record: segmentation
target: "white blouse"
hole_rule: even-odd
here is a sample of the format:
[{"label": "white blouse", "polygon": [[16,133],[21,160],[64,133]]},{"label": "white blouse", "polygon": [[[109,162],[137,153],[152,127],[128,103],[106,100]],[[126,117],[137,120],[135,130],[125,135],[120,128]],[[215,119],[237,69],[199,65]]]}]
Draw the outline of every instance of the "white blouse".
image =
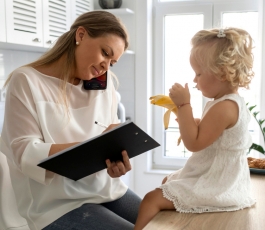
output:
[{"label": "white blouse", "polygon": [[[70,95],[68,106],[68,115],[64,115],[64,110],[59,90],[60,79],[45,75],[30,67],[20,67],[13,72],[7,91],[4,124],[3,123],[1,151],[7,156],[10,169],[11,178],[18,205],[19,212],[27,221],[30,229],[42,229],[66,213],[86,203],[99,203],[111,201],[119,198],[125,194],[127,187],[119,178],[112,179],[107,173],[106,169],[79,180],[75,181],[47,171],[36,165],[42,160],[48,157],[49,151],[52,144],[81,142],[100,134],[105,130],[93,122],[97,121],[107,124],[118,123],[117,112],[117,100],[112,80],[108,75],[107,90],[84,90],[82,81],[77,85],[67,84],[67,94]],[[92,151],[86,154],[98,154]]]}]

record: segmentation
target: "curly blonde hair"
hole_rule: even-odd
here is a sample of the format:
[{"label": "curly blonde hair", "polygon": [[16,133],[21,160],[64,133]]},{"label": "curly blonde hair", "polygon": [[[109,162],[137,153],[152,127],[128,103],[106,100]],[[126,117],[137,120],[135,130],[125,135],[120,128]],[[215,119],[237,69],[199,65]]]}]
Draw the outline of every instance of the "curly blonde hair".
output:
[{"label": "curly blonde hair", "polygon": [[[192,49],[191,50],[191,54],[199,64],[209,72],[213,73],[217,77],[220,79],[225,79],[230,82],[233,87],[243,87],[247,89],[249,88],[249,85],[255,73],[252,71],[253,63],[253,56],[252,52],[253,46],[253,40],[249,33],[243,29],[235,28],[230,27],[222,30],[218,29],[202,30],[196,33],[191,40]],[[221,31],[223,32],[223,36],[219,36]]]}]

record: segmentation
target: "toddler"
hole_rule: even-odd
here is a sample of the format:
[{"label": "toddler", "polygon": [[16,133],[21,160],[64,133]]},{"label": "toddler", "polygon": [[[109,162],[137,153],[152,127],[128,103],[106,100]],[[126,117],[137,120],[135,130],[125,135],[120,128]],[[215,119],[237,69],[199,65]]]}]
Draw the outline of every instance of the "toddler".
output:
[{"label": "toddler", "polygon": [[251,116],[244,100],[238,93],[239,87],[248,88],[254,74],[252,70],[253,61],[252,50],[252,39],[247,31],[236,28],[202,30],[196,33],[191,41],[192,47],[190,57],[190,63],[195,73],[194,81],[197,89],[201,91],[204,96],[211,99],[205,106],[201,120],[194,119],[190,102],[190,95],[188,85],[182,86],[176,82],[169,91],[169,96],[178,108],[178,120],[181,137],[186,148],[193,153],[183,168],[167,176],[160,187],[146,194],[141,204],[135,227],[135,230],[140,230],[161,210],[167,210],[174,209],[179,212],[186,213],[220,212],[225,211],[234,211],[252,206],[255,202],[250,193],[250,174],[245,151],[251,146],[252,142],[248,129],[248,124]]}]

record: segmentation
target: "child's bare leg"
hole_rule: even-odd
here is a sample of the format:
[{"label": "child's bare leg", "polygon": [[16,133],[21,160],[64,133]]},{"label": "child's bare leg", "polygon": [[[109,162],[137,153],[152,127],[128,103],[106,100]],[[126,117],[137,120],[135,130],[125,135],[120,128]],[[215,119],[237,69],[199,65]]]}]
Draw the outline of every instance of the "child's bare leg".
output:
[{"label": "child's bare leg", "polygon": [[166,210],[175,209],[173,203],[165,198],[163,197],[162,190],[158,188],[146,194],[144,198],[141,203],[139,211],[134,230],[142,230],[153,217],[161,210]]}]

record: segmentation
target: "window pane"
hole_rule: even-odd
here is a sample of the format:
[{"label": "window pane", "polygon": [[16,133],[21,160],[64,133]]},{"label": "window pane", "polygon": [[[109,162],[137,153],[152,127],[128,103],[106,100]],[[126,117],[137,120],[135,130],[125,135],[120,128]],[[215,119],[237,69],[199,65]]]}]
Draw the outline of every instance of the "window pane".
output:
[{"label": "window pane", "polygon": [[164,151],[166,157],[176,157],[180,158],[184,157],[186,158],[191,156],[191,152],[188,151],[184,146],[183,142],[182,142],[178,145],[177,146],[177,142],[180,136],[179,129],[173,128],[168,128],[168,129],[165,133],[165,138],[166,138],[165,142],[166,150]]},{"label": "window pane", "polygon": [[[195,75],[190,65],[189,59],[191,46],[190,41],[192,37],[195,33],[203,28],[203,22],[204,18],[203,14],[195,14],[193,15],[172,15],[166,16],[164,21],[165,25],[165,35],[164,39],[165,49],[165,80],[164,84],[165,86],[164,91],[166,96],[167,94],[168,96],[169,90],[174,83],[178,82],[183,85],[186,83],[188,83],[191,95],[191,102],[193,109],[194,117],[201,117],[202,111],[202,95],[199,90],[192,88],[196,85],[193,81]],[[176,117],[172,114],[170,118],[169,129],[165,131],[165,139],[166,147],[165,156],[178,156],[185,157],[189,156],[185,150],[183,145],[181,144],[182,147],[177,147],[176,145],[171,143],[176,143],[179,135],[178,126],[177,122],[173,119]],[[180,151],[180,148],[184,149]]]}]

